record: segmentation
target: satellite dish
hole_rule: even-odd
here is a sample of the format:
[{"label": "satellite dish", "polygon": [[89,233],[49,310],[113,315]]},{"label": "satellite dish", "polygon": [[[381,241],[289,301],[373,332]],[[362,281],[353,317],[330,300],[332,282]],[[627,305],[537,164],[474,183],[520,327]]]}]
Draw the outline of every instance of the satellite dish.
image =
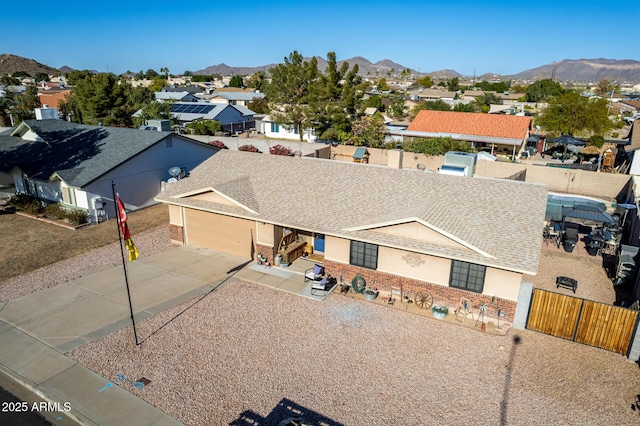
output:
[{"label": "satellite dish", "polygon": [[178,182],[178,179],[174,177],[170,178],[167,181],[167,183],[174,183]]},{"label": "satellite dish", "polygon": [[169,168],[168,172],[172,177],[177,179],[181,172],[181,168],[179,167],[174,167],[176,166]]}]

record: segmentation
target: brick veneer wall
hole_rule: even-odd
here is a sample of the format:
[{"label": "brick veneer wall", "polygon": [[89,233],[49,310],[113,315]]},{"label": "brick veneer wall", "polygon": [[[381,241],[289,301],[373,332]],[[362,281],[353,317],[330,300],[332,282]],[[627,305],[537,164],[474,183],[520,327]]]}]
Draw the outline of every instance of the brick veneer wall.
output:
[{"label": "brick veneer wall", "polygon": [[169,228],[170,238],[173,241],[178,241],[184,244],[184,238],[183,227],[177,225],[169,224]]},{"label": "brick veneer wall", "polygon": [[255,255],[257,259],[257,253],[262,253],[263,256],[268,259],[269,263],[273,265],[275,249],[275,247],[271,246],[263,245],[258,243],[257,245],[256,243],[256,251]]},{"label": "brick veneer wall", "polygon": [[398,287],[402,285],[403,293],[412,298],[418,291],[425,290],[433,295],[435,304],[448,307],[451,312],[458,306],[461,297],[469,298],[472,309],[477,314],[479,306],[486,302],[488,309],[484,316],[488,318],[497,318],[498,309],[503,310],[505,315],[501,320],[513,323],[517,302],[496,297],[492,305],[492,297],[464,290],[413,279],[332,261],[325,259],[324,264],[326,273],[338,278],[342,276],[346,284],[349,284],[355,275],[361,274],[369,286],[375,280],[374,286],[380,291],[390,292],[391,287]]}]

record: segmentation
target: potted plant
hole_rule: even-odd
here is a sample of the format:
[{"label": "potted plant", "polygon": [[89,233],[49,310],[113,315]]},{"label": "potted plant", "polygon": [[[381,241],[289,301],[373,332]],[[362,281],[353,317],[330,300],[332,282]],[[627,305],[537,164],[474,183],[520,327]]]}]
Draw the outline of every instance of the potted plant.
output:
[{"label": "potted plant", "polygon": [[378,294],[378,292],[377,288],[375,288],[367,287],[363,292],[363,293],[365,300],[367,300],[371,301],[375,300]]},{"label": "potted plant", "polygon": [[448,308],[443,306],[435,305],[433,305],[431,309],[432,311],[433,317],[437,319],[443,319],[447,316],[448,312]]}]

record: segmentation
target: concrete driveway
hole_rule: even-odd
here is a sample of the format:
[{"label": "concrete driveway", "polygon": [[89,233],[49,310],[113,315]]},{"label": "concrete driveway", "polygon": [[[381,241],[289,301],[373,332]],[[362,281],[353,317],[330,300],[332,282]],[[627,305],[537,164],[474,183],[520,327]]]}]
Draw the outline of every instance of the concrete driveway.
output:
[{"label": "concrete driveway", "polygon": [[[122,266],[109,266],[92,272],[75,280],[0,304],[0,385],[27,401],[45,401],[72,404],[69,412],[40,413],[57,424],[126,424],[131,422],[130,413],[136,412],[136,424],[158,425],[178,423],[151,405],[64,356],[66,352],[120,329],[131,325],[129,305]],[[246,259],[204,249],[182,246],[150,257],[127,263],[127,268],[134,318],[139,321],[198,296],[213,291],[249,261]],[[140,342],[146,336],[137,336]]]},{"label": "concrete driveway", "polygon": [[[0,319],[63,353],[131,324],[130,314],[123,268],[110,266],[90,273],[78,279],[6,302],[4,306],[0,305]],[[229,276],[228,272],[249,261],[239,257],[194,247],[182,246],[150,257],[127,263],[127,272],[135,320],[139,321],[194,297],[209,292]]]}]

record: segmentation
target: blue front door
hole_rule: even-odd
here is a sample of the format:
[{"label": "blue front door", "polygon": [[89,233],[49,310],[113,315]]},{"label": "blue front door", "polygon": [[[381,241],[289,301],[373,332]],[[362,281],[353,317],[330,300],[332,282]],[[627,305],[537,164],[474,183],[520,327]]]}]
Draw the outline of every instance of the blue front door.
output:
[{"label": "blue front door", "polygon": [[325,238],[324,234],[320,234],[316,233],[314,236],[314,252],[319,252],[324,253],[325,247]]}]

